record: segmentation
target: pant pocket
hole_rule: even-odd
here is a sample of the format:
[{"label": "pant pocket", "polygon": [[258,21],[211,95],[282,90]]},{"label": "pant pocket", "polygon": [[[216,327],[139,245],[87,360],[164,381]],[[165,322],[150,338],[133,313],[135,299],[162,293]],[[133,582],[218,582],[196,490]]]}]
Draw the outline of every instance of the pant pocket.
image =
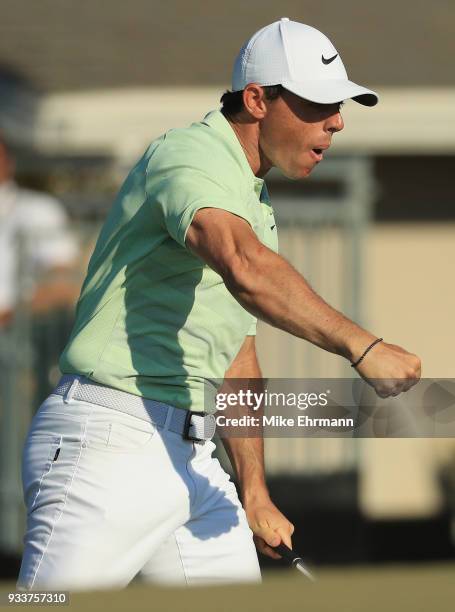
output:
[{"label": "pant pocket", "polygon": [[156,430],[155,426],[153,423],[107,408],[93,410],[87,422],[85,434],[85,441],[88,448],[102,451],[118,453],[139,450],[145,447],[152,439]]},{"label": "pant pocket", "polygon": [[56,509],[64,502],[67,489],[74,475],[74,471],[79,459],[82,449],[82,440],[81,436],[46,434],[42,432],[31,436],[28,440],[24,449],[22,467],[22,479],[24,498],[28,516],[37,511],[40,507],[53,505]]}]

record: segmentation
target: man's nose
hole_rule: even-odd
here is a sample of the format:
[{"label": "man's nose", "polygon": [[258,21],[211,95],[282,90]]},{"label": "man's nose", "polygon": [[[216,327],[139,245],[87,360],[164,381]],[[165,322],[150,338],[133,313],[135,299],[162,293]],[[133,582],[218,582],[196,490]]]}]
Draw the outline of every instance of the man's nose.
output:
[{"label": "man's nose", "polygon": [[344,127],[344,121],[343,119],[340,110],[332,115],[328,118],[328,128],[327,128],[332,134],[341,131]]}]

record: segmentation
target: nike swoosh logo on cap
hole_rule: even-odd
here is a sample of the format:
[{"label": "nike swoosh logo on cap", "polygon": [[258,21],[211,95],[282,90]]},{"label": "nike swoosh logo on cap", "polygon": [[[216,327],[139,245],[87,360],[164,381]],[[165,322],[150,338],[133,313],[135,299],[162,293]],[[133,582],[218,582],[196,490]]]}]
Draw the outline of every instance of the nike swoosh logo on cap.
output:
[{"label": "nike swoosh logo on cap", "polygon": [[339,54],[335,54],[333,57],[325,59],[323,55],[321,57],[323,64],[327,65],[331,63],[331,62],[335,60],[338,55]]}]

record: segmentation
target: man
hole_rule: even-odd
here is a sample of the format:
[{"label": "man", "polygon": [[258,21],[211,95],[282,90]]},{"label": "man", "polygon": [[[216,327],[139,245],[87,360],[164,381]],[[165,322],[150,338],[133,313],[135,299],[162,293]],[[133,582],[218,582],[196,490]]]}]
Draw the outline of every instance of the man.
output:
[{"label": "man", "polygon": [[[282,541],[290,546],[293,526],[272,503],[265,483],[262,439],[225,438],[224,442],[239,481],[242,505],[232,482],[212,455],[213,417],[207,391],[216,379],[262,378],[253,343],[257,318],[357,363],[356,370],[384,397],[410,388],[420,377],[420,360],[399,347],[385,343],[326,304],[287,261],[277,254],[275,222],[263,177],[273,165],[293,180],[308,176],[343,125],[339,104],[348,97],[370,106],[378,101],[375,93],[348,81],[341,59],[330,41],[315,29],[283,18],[257,32],[241,50],[234,67],[233,93],[223,97],[232,114],[213,111],[187,129],[171,130],[153,142],[128,176],[100,234],[79,299],[75,327],[61,359],[62,381],[37,413],[24,449],[23,480],[28,519],[24,556],[18,583],[19,588],[88,588],[126,585],[138,572],[145,580],[182,584],[261,580],[253,536],[259,550],[276,558],[273,548]],[[236,96],[241,103],[235,114]]]}]

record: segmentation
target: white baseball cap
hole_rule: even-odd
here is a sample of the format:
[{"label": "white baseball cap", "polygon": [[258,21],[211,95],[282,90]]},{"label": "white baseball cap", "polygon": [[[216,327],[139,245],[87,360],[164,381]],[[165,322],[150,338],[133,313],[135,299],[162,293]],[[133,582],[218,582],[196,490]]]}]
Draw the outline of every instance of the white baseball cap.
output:
[{"label": "white baseball cap", "polygon": [[375,106],[378,101],[378,95],[373,91],[356,84],[349,80],[344,66],[339,54],[331,42],[323,33],[312,27],[283,17],[279,20],[257,31],[242,47],[234,63],[232,79],[232,91],[242,91],[250,82],[265,86],[281,84],[284,88],[301,97],[317,103],[330,104],[352,98],[358,103],[368,106]]}]

